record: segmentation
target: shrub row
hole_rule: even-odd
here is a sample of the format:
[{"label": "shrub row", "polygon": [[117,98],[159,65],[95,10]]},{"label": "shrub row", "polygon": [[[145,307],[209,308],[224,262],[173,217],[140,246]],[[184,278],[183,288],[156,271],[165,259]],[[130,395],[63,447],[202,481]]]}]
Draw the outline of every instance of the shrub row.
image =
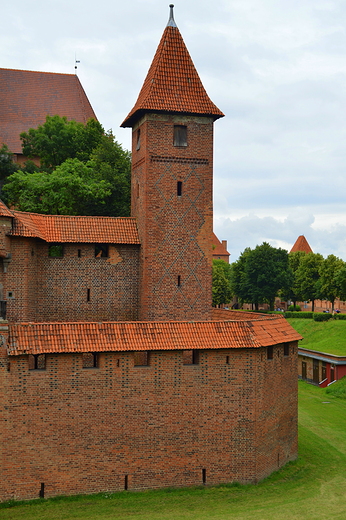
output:
[{"label": "shrub row", "polygon": [[333,318],[333,315],[328,313],[314,313],[313,317],[314,321],[316,321],[320,322],[327,321]]},{"label": "shrub row", "polygon": [[305,312],[295,311],[297,312],[291,311],[286,311],[284,314],[285,318],[290,318],[309,319],[313,319],[314,315],[314,313],[310,312]]}]

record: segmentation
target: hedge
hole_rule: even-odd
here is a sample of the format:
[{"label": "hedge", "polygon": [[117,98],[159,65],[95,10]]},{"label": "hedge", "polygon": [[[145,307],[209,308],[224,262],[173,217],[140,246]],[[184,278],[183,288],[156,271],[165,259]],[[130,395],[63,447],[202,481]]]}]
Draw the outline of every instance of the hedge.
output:
[{"label": "hedge", "polygon": [[286,311],[284,314],[285,318],[290,318],[309,319],[313,319],[314,315],[315,314],[311,312],[307,312],[295,311],[297,312],[291,311]]}]

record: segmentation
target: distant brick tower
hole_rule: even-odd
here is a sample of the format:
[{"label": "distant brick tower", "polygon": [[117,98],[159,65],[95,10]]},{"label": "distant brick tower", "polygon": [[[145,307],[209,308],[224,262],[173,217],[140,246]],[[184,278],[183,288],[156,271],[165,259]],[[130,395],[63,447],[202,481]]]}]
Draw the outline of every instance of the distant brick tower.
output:
[{"label": "distant brick tower", "polygon": [[132,192],[131,215],[137,218],[141,247],[141,282],[140,287],[139,318],[143,320],[211,320],[211,256],[212,218],[213,122],[224,115],[208,97],[173,18],[173,5],[171,5],[169,20],[135,105],[121,126],[132,127]]}]

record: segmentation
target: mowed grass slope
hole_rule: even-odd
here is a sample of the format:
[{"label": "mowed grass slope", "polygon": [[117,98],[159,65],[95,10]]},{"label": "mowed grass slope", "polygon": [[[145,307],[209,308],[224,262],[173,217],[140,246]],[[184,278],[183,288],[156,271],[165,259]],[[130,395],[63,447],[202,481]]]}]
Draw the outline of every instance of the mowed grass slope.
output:
[{"label": "mowed grass slope", "polygon": [[322,352],[327,352],[339,356],[346,356],[346,320],[331,319],[325,322],[317,322],[312,319],[301,319],[291,318],[287,320],[297,332],[303,336],[303,340],[298,343],[300,347],[314,350]]},{"label": "mowed grass slope", "polygon": [[299,381],[299,459],[259,484],[251,486],[223,486],[212,488],[184,489],[142,492],[127,492],[36,501],[0,509],[0,519],[5,520],[32,520],[67,520],[78,519],[107,520],[111,519],[124,520],[253,520],[326,520],[330,518],[344,520],[346,515],[346,400],[338,398],[322,389]]}]

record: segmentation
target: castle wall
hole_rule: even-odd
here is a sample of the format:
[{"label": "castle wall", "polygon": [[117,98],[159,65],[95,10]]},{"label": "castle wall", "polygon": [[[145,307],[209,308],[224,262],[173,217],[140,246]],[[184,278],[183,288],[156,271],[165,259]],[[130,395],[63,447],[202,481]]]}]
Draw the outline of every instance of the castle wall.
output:
[{"label": "castle wall", "polygon": [[267,359],[267,348],[199,351],[198,364],[183,365],[183,351],[150,351],[148,366],[134,366],[134,352],[109,352],[100,354],[98,368],[82,369],[82,354],[46,354],[46,370],[28,370],[28,355],[10,357],[10,371],[2,367],[1,378],[7,398],[0,411],[6,410],[5,438],[0,479],[1,500],[38,497],[43,483],[46,497],[62,494],[88,493],[101,491],[134,490],[172,486],[209,485],[235,481],[256,482],[297,455],[295,419],[297,393],[296,384],[296,356],[292,345],[290,356],[283,356],[283,345],[274,347],[274,359]]},{"label": "castle wall", "polygon": [[[211,320],[211,270],[212,254],[210,244],[212,233],[212,200],[213,118],[178,115],[146,114],[133,129],[132,206],[131,215],[136,217],[141,244],[141,259],[140,320]],[[174,125],[186,126],[187,135],[187,146],[174,146]],[[178,182],[182,192],[179,194]]]},{"label": "castle wall", "polygon": [[18,237],[12,237],[11,244],[12,259],[7,272],[1,274],[4,287],[4,295],[7,300],[7,318],[10,322],[19,321],[47,321],[136,320],[138,315],[139,246],[125,245],[109,245],[108,257],[95,258],[95,244],[63,244],[63,256],[60,258],[48,257],[48,244],[41,240]]}]

